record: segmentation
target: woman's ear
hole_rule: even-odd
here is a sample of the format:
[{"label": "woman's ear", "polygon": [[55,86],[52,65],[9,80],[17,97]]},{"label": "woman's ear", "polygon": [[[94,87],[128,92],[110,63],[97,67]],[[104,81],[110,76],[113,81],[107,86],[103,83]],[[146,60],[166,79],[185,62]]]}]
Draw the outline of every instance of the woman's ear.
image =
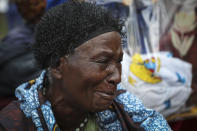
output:
[{"label": "woman's ear", "polygon": [[59,61],[59,65],[53,68],[51,68],[52,77],[54,77],[56,79],[62,79],[63,75],[63,73],[66,69],[67,68],[66,64],[67,66],[67,62],[66,58],[62,57],[61,57]]}]

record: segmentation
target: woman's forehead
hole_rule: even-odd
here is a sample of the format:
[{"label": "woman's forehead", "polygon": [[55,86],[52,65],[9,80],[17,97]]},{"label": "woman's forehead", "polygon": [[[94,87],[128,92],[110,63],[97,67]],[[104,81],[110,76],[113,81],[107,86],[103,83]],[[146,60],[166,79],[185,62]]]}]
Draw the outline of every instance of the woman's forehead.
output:
[{"label": "woman's forehead", "polygon": [[122,50],[121,45],[121,38],[119,33],[117,32],[107,32],[109,33],[105,33],[91,39],[86,42],[75,49],[76,54],[77,53],[81,53],[87,55],[94,55],[102,53],[105,54],[112,54],[112,55],[116,53],[120,54]]},{"label": "woman's forehead", "polygon": [[92,48],[96,47],[103,46],[103,49],[106,45],[107,47],[110,46],[119,46],[120,43],[121,45],[121,38],[119,33],[114,31],[113,32],[109,32],[102,34],[99,35],[85,42],[75,49],[83,48],[87,48],[91,47]]}]

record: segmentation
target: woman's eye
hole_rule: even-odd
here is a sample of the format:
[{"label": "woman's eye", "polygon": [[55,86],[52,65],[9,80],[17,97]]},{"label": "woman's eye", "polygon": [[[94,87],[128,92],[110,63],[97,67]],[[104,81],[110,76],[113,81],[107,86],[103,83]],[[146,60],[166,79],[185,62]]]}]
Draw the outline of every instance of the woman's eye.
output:
[{"label": "woman's eye", "polygon": [[108,62],[108,60],[106,59],[102,59],[97,61],[96,62],[96,63],[107,64]]}]

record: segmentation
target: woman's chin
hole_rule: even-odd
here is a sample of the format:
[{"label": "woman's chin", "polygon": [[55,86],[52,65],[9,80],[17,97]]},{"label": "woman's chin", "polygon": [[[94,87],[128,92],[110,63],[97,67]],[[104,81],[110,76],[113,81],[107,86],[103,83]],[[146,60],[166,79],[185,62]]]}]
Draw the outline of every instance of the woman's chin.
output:
[{"label": "woman's chin", "polygon": [[93,107],[93,112],[99,112],[109,109],[109,108],[112,103],[112,101],[110,102],[106,103],[108,102],[102,103],[103,102],[95,103]]}]

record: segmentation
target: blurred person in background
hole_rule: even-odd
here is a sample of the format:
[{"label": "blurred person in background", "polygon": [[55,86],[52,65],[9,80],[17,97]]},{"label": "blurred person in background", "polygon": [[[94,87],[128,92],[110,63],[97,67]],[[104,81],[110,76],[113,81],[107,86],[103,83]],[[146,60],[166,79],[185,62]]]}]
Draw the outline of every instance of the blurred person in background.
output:
[{"label": "blurred person in background", "polygon": [[46,1],[44,0],[15,0],[19,12],[24,19],[25,24],[16,27],[9,31],[7,35],[0,41],[0,60],[1,58],[0,65],[0,98],[1,96],[0,103],[0,108],[1,108],[7,104],[9,100],[11,100],[14,96],[14,92],[16,87],[22,83],[26,81],[30,80],[38,75],[40,71],[39,70],[35,65],[31,47],[34,42],[34,27],[37,22],[38,22],[45,11],[46,5]]},{"label": "blurred person in background", "polygon": [[8,26],[8,31],[9,31],[15,28],[15,27],[22,26],[24,24],[23,19],[20,14],[18,10],[17,9],[15,2],[15,0],[9,0],[8,7],[8,9],[6,13],[7,24]]},{"label": "blurred person in background", "polygon": [[178,11],[174,12],[174,16],[172,20],[169,21],[169,29],[165,32],[161,38],[160,45],[160,50],[164,51],[168,50],[172,52],[174,56],[184,60],[192,64],[192,76],[193,74],[192,81],[192,85],[193,93],[190,98],[188,102],[188,105],[197,105],[197,59],[196,61],[197,53],[197,1],[195,0],[186,1],[182,3],[181,2],[180,0],[174,0],[174,5],[182,4],[182,5]]},{"label": "blurred person in background", "polygon": [[[169,1],[165,0],[165,4],[167,8],[168,15],[172,15],[170,19],[168,20],[166,28],[164,32],[161,37],[160,44],[160,50],[163,51],[168,51],[172,52],[173,56],[179,59],[181,59],[191,64],[192,66],[191,74],[192,76],[192,82],[191,86],[192,88],[192,92],[189,98],[186,103],[186,108],[184,108],[179,112],[177,112],[173,115],[168,118],[170,122],[170,124],[174,131],[186,131],[184,130],[196,131],[197,129],[196,123],[197,121],[196,113],[197,105],[197,63],[196,59],[197,53],[197,1],[195,0],[186,0],[188,1],[180,0],[175,0]],[[183,68],[179,70],[184,70]],[[175,10],[171,9],[175,8]]]}]

